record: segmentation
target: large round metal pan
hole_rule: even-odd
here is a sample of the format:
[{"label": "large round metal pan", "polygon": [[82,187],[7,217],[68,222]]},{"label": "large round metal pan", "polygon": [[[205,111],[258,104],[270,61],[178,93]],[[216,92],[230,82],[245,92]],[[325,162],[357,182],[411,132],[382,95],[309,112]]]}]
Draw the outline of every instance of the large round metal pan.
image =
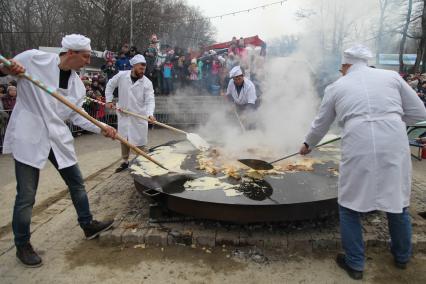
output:
[{"label": "large round metal pan", "polygon": [[[337,176],[329,169],[338,167],[335,161],[330,160],[324,163],[314,164],[314,170],[303,172],[289,172],[276,176],[265,176],[265,181],[268,187],[264,194],[251,195],[246,192],[242,195],[228,197],[223,190],[219,189],[212,190],[194,191],[185,190],[183,185],[188,179],[184,176],[172,176],[168,175],[149,178],[138,175],[133,175],[136,189],[145,196],[148,196],[168,209],[182,214],[198,218],[233,222],[237,223],[270,222],[300,220],[321,218],[337,213]],[[195,172],[194,177],[210,176],[208,174],[196,169],[196,153],[190,153],[181,167]],[[235,184],[239,182],[230,179],[225,181]]]}]

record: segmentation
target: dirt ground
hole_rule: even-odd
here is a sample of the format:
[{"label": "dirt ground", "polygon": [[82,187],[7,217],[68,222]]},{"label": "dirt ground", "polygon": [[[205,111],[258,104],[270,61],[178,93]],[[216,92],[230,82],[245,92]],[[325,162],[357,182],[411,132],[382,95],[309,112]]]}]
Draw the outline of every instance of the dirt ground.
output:
[{"label": "dirt ground", "polygon": [[[118,273],[124,277],[112,274],[115,279],[125,279],[143,283],[288,283],[343,283],[350,282],[349,278],[337,268],[333,260],[335,254],[331,252],[326,252],[306,254],[287,254],[282,251],[262,251],[261,261],[248,257],[250,248],[216,248],[211,250],[202,248],[176,247],[161,248],[107,247],[94,246],[86,242],[65,253],[69,269],[84,271],[86,265],[99,269],[106,268],[112,273]],[[365,272],[365,283],[426,283],[426,257],[422,255],[416,255],[407,271],[398,270],[392,265],[390,254],[379,251],[368,252],[367,268]],[[95,256],[93,251],[98,251]]]},{"label": "dirt ground", "polygon": [[[81,241],[63,250],[42,251],[41,254],[45,261],[45,265],[38,269],[26,269],[9,260],[4,264],[19,274],[14,277],[8,272],[3,271],[0,279],[2,283],[353,283],[346,274],[336,267],[333,259],[335,254],[331,252],[324,252],[313,254],[288,254],[278,251],[262,251],[262,261],[248,257],[250,248],[241,248],[237,249],[225,247],[212,249],[186,247],[148,248],[118,246],[114,247],[102,246],[95,241]],[[370,251],[368,255],[367,266],[364,276],[363,283],[426,283],[426,256],[422,254],[416,254],[407,270],[403,271],[394,268],[389,253],[381,251]]]}]

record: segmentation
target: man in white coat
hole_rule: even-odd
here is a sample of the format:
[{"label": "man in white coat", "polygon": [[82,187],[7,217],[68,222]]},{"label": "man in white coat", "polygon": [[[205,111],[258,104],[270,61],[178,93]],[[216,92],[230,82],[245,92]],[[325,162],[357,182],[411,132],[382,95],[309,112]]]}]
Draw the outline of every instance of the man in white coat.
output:
[{"label": "man in white coat", "polygon": [[242,120],[248,124],[249,128],[253,128],[255,122],[254,113],[256,109],[256,104],[257,98],[255,86],[252,81],[245,77],[240,66],[235,66],[230,70],[229,76],[232,80],[229,81],[226,93],[227,98],[235,104],[236,111],[238,116],[241,116]]},{"label": "man in white coat", "polygon": [[[114,89],[118,87],[118,107],[122,108],[141,115],[147,116],[150,121],[156,121],[153,115],[155,106],[154,92],[152,82],[144,75],[146,67],[146,61],[143,55],[137,54],[130,61],[132,68],[131,70],[121,71],[109,80],[105,90],[107,106],[112,108],[113,93]],[[126,138],[131,143],[137,146],[143,151],[147,151],[147,144],[148,122],[139,118],[117,112],[118,120],[118,130],[119,134]],[[121,144],[121,150],[123,162],[116,170],[116,173],[128,169],[130,149],[125,144]]]},{"label": "man in white coat", "polygon": [[[102,132],[99,128],[52,97],[26,79],[19,79],[17,87],[19,95],[5,134],[4,147],[4,153],[12,153],[14,159],[17,184],[17,193],[14,207],[12,224],[15,244],[17,249],[16,256],[21,263],[29,267],[37,267],[42,265],[42,261],[30,243],[30,227],[32,210],[38,185],[39,172],[45,165],[48,159],[54,165],[69,188],[70,194],[78,216],[78,221],[88,240],[95,237],[112,226],[112,221],[100,222],[94,220],[91,213],[82,175],[78,166],[71,133],[64,121],[68,120],[84,129],[97,133]],[[90,63],[90,39],[80,35],[73,34],[66,36],[62,39],[62,47],[60,55],[34,50],[29,50],[17,55],[12,61],[15,65],[10,69],[0,66],[0,73],[5,74],[17,75],[26,71],[47,85],[55,88],[68,100],[81,108],[85,95],[85,86],[75,71]],[[103,131],[103,135],[114,138],[116,134],[115,128],[107,126],[107,130]]]},{"label": "man in white coat", "polygon": [[412,247],[411,242],[411,221],[407,210],[410,201],[411,181],[411,162],[409,144],[405,126],[426,119],[426,111],[423,104],[411,87],[396,72],[368,67],[367,60],[373,55],[364,45],[356,45],[344,51],[341,71],[344,76],[327,87],[318,114],[311,127],[300,150],[300,154],[304,155],[324,137],[335,118],[343,128],[342,137],[342,155],[339,169],[340,173],[339,180],[338,197],[341,239],[345,254],[337,254],[336,263],[354,279],[362,279],[364,267],[364,248],[359,213],[377,210],[386,211],[391,239],[391,249],[396,267],[404,269],[410,259]]}]

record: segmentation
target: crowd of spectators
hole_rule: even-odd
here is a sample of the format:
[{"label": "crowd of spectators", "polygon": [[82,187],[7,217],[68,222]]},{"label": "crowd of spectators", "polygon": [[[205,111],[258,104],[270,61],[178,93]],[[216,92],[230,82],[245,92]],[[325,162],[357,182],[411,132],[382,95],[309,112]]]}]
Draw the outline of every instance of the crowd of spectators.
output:
[{"label": "crowd of spectators", "polygon": [[[105,103],[105,91],[106,85],[108,78],[107,74],[97,74],[99,75],[87,76],[81,76],[86,89],[86,97]],[[113,121],[109,121],[114,117],[106,115],[113,112],[108,110],[102,105],[89,100],[86,100],[83,105],[83,107],[87,113],[88,113],[93,117],[104,122],[113,123]]]},{"label": "crowd of spectators", "polygon": [[186,50],[178,47],[173,48],[167,44],[160,44],[155,34],[151,36],[150,43],[145,51],[139,51],[137,47],[124,44],[120,50],[116,54],[112,53],[107,53],[105,57],[107,62],[102,66],[102,76],[108,80],[119,71],[131,69],[130,60],[135,54],[143,54],[147,62],[145,74],[153,83],[154,89],[156,95],[167,95],[176,94],[179,89],[186,88],[190,88],[194,89],[196,94],[201,95],[210,94],[215,95],[219,95],[226,89],[229,79],[228,74],[232,67],[239,65],[246,71],[246,75],[259,86],[259,82],[261,75],[261,69],[266,49],[262,48],[259,54],[249,54],[249,49],[245,46],[243,38],[238,39],[234,36],[229,48],[217,51],[213,50],[203,50],[201,47],[199,51]]},{"label": "crowd of spectators", "polygon": [[426,108],[426,73],[423,74],[417,73],[413,74],[402,74],[402,75],[404,79],[417,93],[420,99],[422,100]]},{"label": "crowd of spectators", "polygon": [[[149,45],[145,51],[140,52],[137,47],[124,44],[118,52],[104,52],[105,63],[101,68],[101,72],[94,72],[80,76],[86,88],[86,96],[105,103],[105,90],[108,80],[120,71],[131,70],[130,59],[137,54],[143,54],[147,62],[145,74],[152,82],[156,95],[172,95],[180,93],[202,95],[223,95],[228,85],[229,79],[229,71],[235,66],[240,65],[245,72],[245,76],[251,79],[257,86],[257,94],[261,94],[259,81],[262,76],[262,70],[265,53],[263,47],[260,51],[249,53],[249,49],[245,46],[243,37],[238,40],[235,36],[229,47],[218,51],[213,50],[185,51],[177,46],[173,48],[166,44],[160,45],[156,35],[152,35]],[[100,120],[110,120],[112,116],[108,116],[109,112],[103,105],[87,100],[82,107],[92,116]],[[119,93],[115,90],[115,97]]]},{"label": "crowd of spectators", "polygon": [[[416,73],[414,74],[402,74],[402,76],[407,83],[417,92],[417,94],[422,101],[426,108],[426,73],[420,74],[421,73]],[[417,141],[424,144],[425,145],[423,149],[424,152],[426,153],[426,131],[422,133],[421,133],[417,139]],[[425,155],[424,153],[423,157],[426,157],[426,154]]]}]

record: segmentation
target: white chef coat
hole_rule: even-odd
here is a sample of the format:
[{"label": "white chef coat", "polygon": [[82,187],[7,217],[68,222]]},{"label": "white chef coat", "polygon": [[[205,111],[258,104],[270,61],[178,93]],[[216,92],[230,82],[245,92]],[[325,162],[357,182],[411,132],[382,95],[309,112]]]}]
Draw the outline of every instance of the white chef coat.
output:
[{"label": "white chef coat", "polygon": [[[15,160],[42,170],[47,160],[51,148],[52,149],[60,169],[75,165],[77,161],[73,143],[73,136],[64,121],[68,120],[86,130],[97,133],[101,133],[99,128],[27,80],[19,77],[17,88],[17,100],[6,131],[4,143],[4,153],[12,153]],[[25,67],[28,74],[39,80],[49,87],[55,88],[59,87],[59,78],[60,70],[58,66],[60,60],[58,55],[37,50],[29,50],[18,55],[14,58]],[[57,89],[69,101],[81,108],[84,100],[86,90],[83,83],[76,72],[72,70],[67,90]]]},{"label": "white chef coat", "polygon": [[359,63],[351,66],[346,75],[327,87],[319,112],[313,123],[305,141],[313,148],[327,132],[335,117],[343,128],[342,139],[342,156],[339,170],[340,174],[339,179],[338,202],[341,206],[360,212],[366,212],[376,210],[394,213],[401,213],[404,207],[409,206],[411,187],[411,162],[408,138],[406,132],[406,123],[411,124],[426,119],[426,110],[423,104],[415,92],[401,77],[398,73],[392,71],[370,68],[365,64]]},{"label": "white chef coat", "polygon": [[255,104],[257,98],[254,84],[247,78],[244,78],[244,81],[243,86],[239,95],[238,93],[234,82],[232,78],[228,84],[227,91],[226,95],[231,95],[236,105],[237,104],[238,105]]},{"label": "white chef coat", "polygon": [[[145,76],[133,83],[131,77],[131,70],[121,71],[108,81],[105,92],[106,96],[106,102],[111,102],[113,98],[113,92],[116,87],[118,87],[118,102],[117,106],[131,112],[146,116],[153,116],[155,105],[155,100],[152,82]],[[142,119],[132,116],[117,112],[118,120],[118,130],[119,134],[128,139],[129,142],[137,146],[143,146],[147,144],[148,122]]]}]

